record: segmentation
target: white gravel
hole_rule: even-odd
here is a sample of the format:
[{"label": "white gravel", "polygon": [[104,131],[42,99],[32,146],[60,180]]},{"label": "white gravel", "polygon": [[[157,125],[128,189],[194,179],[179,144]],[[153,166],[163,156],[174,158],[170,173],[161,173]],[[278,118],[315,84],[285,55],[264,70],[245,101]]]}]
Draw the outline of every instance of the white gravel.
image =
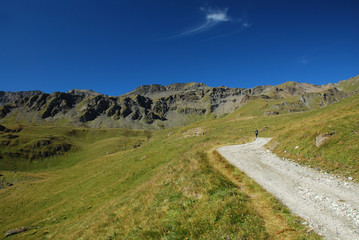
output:
[{"label": "white gravel", "polygon": [[359,239],[359,186],[355,184],[336,177],[329,174],[306,167],[301,166],[294,162],[282,159],[263,147],[271,138],[258,138],[256,141],[241,145],[225,146],[217,149],[220,154],[263,187],[274,195],[293,212],[306,220],[305,224],[312,228],[326,239],[345,239],[352,240]]}]

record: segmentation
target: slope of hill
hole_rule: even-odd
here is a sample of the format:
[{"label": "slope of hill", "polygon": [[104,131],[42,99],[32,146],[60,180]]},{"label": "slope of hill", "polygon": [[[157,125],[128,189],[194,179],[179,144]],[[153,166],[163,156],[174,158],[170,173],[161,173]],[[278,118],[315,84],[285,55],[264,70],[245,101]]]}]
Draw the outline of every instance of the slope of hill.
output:
[{"label": "slope of hill", "polygon": [[337,83],[336,86],[339,89],[343,91],[348,93],[357,92],[359,88],[359,76],[355,76],[347,80],[343,80]]},{"label": "slope of hill", "polygon": [[[239,134],[233,135],[228,126],[221,126],[222,121],[218,122],[212,120],[202,125],[195,125],[176,129],[155,131],[150,134],[142,131],[72,129],[67,127],[36,127],[34,131],[69,137],[78,147],[64,154],[21,165],[33,170],[24,172],[1,171],[4,189],[0,189],[0,231],[4,235],[10,230],[26,227],[27,231],[14,235],[15,239],[37,239],[41,238],[62,239],[109,239],[122,238],[133,239],[166,238],[179,239],[192,238],[196,239],[235,238],[261,239],[280,235],[289,238],[300,236],[310,239],[316,239],[316,235],[301,224],[301,220],[291,215],[287,209],[239,172],[224,163],[209,150],[216,144],[243,141],[250,138],[245,133],[247,129],[237,130]],[[23,130],[17,133],[23,135],[33,127],[23,126]],[[230,171],[226,176],[222,170]],[[48,164],[41,165],[41,160]],[[258,206],[257,200],[262,201]],[[49,168],[41,170],[44,166]]]},{"label": "slope of hill", "polygon": [[[124,237],[130,239],[167,238],[181,239],[188,238],[204,239],[223,238],[247,238],[251,239],[276,238],[291,239],[295,238],[318,239],[316,235],[307,228],[281,204],[244,175],[223,161],[212,149],[219,145],[241,143],[253,139],[253,129],[259,129],[261,136],[274,136],[272,146],[278,153],[301,162],[359,180],[358,164],[359,148],[355,142],[356,134],[359,96],[356,95],[328,107],[308,112],[269,116],[253,116],[249,113],[244,113],[245,106],[227,117],[202,121],[185,127],[155,131],[78,129],[70,127],[32,127],[22,126],[22,130],[16,133],[21,138],[35,134],[51,134],[55,136],[65,136],[74,144],[74,148],[62,155],[55,155],[18,166],[33,170],[24,172],[2,171],[2,184],[0,204],[0,230],[4,235],[7,231],[25,226],[28,230],[13,237],[21,239],[53,238],[58,239],[89,239],[95,236],[101,239]],[[315,146],[316,138],[321,133],[336,131],[335,135],[319,148]],[[16,130],[16,126],[5,125],[6,129]]]}]

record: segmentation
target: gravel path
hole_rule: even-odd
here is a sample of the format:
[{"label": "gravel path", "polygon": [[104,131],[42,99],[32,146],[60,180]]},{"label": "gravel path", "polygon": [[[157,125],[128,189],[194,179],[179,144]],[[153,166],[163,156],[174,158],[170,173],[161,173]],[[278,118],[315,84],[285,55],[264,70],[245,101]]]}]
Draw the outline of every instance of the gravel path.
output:
[{"label": "gravel path", "polygon": [[256,141],[241,145],[225,146],[217,149],[220,154],[263,187],[273,194],[293,212],[306,220],[303,224],[307,224],[326,239],[345,239],[352,240],[359,239],[359,187],[358,185],[319,171],[306,167],[301,166],[294,162],[282,159],[263,147],[271,138],[258,138]]}]

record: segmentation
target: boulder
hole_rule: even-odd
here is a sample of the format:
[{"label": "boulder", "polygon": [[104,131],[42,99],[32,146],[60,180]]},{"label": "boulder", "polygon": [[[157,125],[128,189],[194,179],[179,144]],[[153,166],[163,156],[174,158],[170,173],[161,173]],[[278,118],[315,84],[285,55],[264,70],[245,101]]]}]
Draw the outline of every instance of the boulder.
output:
[{"label": "boulder", "polygon": [[316,147],[320,148],[319,147],[321,146],[331,138],[335,133],[336,132],[331,132],[333,133],[327,133],[321,134],[316,137]]},{"label": "boulder", "polygon": [[6,233],[5,236],[6,237],[14,235],[28,230],[27,228],[23,227],[22,228],[11,230]]},{"label": "boulder", "polygon": [[262,114],[265,116],[278,115],[279,115],[279,112],[277,111],[266,111]]}]

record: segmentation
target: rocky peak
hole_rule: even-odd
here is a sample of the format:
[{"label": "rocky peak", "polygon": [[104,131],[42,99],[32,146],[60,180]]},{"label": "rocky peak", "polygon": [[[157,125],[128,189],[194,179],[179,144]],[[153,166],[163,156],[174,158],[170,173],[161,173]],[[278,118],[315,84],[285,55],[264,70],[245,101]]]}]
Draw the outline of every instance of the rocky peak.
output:
[{"label": "rocky peak", "polygon": [[142,96],[154,94],[168,90],[163,86],[159,84],[152,84],[150,85],[143,85],[137,88],[129,93],[125,94],[126,95],[144,95]]},{"label": "rocky peak", "polygon": [[284,91],[291,94],[292,95],[297,95],[307,93],[319,92],[327,90],[330,86],[326,85],[321,86],[314,84],[302,83],[290,81],[289,81],[282,84],[276,86],[276,88],[280,91]]},{"label": "rocky peak", "polygon": [[165,86],[165,87],[167,90],[176,91],[195,91],[204,89],[209,88],[206,84],[202,83],[195,82],[192,82],[188,83],[176,83]]},{"label": "rocky peak", "polygon": [[76,95],[84,97],[94,96],[101,95],[101,94],[92,90],[78,89],[72,89],[66,92],[73,95]]}]

